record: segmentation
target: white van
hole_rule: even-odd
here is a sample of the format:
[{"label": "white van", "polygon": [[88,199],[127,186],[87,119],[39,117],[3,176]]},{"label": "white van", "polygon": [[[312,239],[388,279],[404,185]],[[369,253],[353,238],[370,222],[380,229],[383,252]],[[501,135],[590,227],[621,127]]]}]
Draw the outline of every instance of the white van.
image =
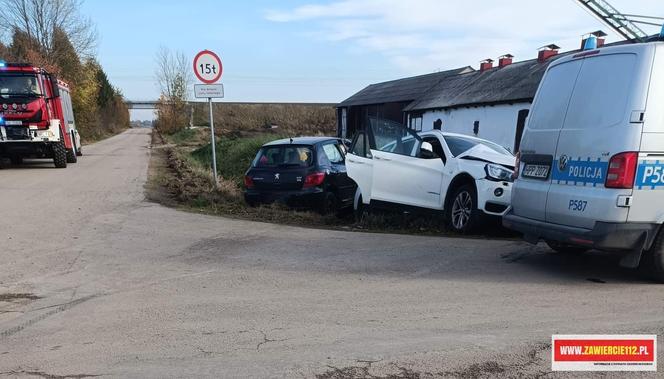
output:
[{"label": "white van", "polygon": [[664,42],[652,42],[611,47],[581,52],[558,60],[549,67],[539,87],[528,123],[523,135],[512,194],[512,208],[504,218],[504,226],[523,233],[526,240],[533,243],[544,240],[556,251],[579,252],[591,249],[626,252],[620,265],[633,268],[638,266],[644,252],[652,254],[654,271],[658,279],[664,281],[664,232],[659,233],[664,217]]}]

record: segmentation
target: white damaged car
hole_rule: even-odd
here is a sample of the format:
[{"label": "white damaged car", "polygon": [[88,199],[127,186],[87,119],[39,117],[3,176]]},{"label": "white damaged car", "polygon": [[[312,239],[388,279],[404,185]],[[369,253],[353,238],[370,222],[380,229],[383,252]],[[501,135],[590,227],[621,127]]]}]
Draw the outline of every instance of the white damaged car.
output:
[{"label": "white damaged car", "polygon": [[453,230],[460,233],[472,232],[486,215],[503,216],[510,206],[512,182],[515,159],[514,155],[506,149],[492,142],[477,138],[435,130],[417,133],[394,122],[370,118],[370,127],[356,134],[346,160],[347,174],[358,186],[354,202],[354,210],[360,214],[369,207],[396,208],[408,211],[431,210],[440,212]]}]

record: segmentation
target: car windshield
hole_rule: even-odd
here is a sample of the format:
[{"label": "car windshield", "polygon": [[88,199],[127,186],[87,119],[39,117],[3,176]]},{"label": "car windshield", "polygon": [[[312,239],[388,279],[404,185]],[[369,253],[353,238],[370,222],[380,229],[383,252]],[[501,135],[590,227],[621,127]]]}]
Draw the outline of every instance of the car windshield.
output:
[{"label": "car windshield", "polygon": [[259,168],[278,167],[308,167],[312,165],[313,159],[313,152],[309,146],[301,146],[283,145],[281,146],[269,146],[261,148],[253,162],[253,167]]},{"label": "car windshield", "polygon": [[28,75],[4,74],[0,76],[0,96],[4,97],[17,96],[27,96],[32,97],[41,95],[41,91],[39,87],[36,75]]},{"label": "car windshield", "polygon": [[451,152],[455,157],[479,145],[481,145],[501,154],[512,155],[510,151],[499,145],[491,142],[490,141],[474,139],[457,136],[444,136],[445,140]]}]

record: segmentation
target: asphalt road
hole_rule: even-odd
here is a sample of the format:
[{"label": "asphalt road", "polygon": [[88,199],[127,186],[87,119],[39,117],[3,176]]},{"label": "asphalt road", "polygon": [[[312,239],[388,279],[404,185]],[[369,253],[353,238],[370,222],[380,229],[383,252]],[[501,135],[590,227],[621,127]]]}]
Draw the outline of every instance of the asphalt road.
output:
[{"label": "asphalt road", "polygon": [[53,378],[98,375],[106,377],[350,377],[393,375],[466,377],[547,376],[550,368],[550,339],[552,333],[631,333],[664,334],[664,287],[644,280],[636,273],[615,267],[618,258],[598,253],[577,257],[555,255],[543,246],[534,247],[520,242],[355,233],[308,229],[233,220],[177,211],[146,201],[144,192],[150,152],[149,130],[134,130],[85,148],[85,157],[65,170],[56,170],[48,163],[28,162],[24,167],[0,169],[0,376]]}]

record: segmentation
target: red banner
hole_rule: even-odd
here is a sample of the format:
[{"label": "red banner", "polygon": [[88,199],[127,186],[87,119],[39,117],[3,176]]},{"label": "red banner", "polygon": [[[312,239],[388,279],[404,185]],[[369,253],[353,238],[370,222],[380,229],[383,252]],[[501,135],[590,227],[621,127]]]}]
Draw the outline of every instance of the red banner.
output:
[{"label": "red banner", "polygon": [[599,339],[595,340],[587,339],[563,339],[554,341],[554,360],[558,362],[654,362],[656,353],[653,339],[633,339],[629,340],[619,339],[615,340],[605,339]]}]

